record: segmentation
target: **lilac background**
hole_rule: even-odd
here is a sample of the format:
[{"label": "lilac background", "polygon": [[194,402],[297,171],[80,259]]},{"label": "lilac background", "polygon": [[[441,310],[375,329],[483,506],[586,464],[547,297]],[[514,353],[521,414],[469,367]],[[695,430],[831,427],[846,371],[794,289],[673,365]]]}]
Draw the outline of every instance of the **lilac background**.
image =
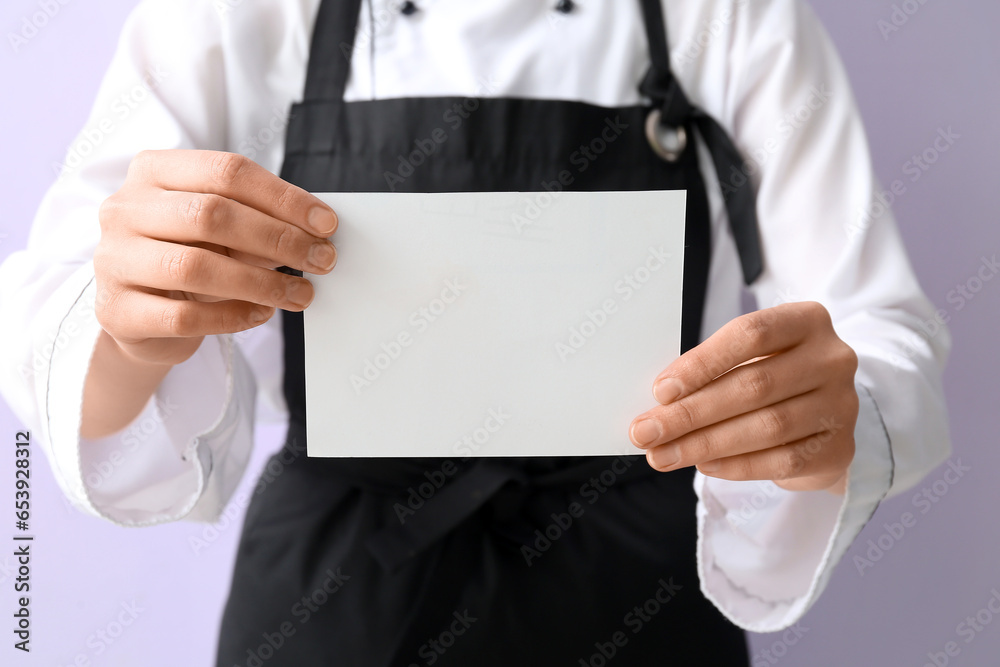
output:
[{"label": "lilac background", "polygon": [[[937,470],[913,491],[884,504],[839,568],[823,598],[801,623],[802,637],[792,644],[780,634],[753,636],[754,666],[922,665],[949,641],[956,641],[961,653],[948,661],[954,665],[995,665],[1000,659],[1000,618],[971,637],[957,635],[958,625],[981,609],[1000,585],[1000,522],[997,517],[1000,416],[997,383],[1000,372],[996,343],[1000,324],[1000,279],[990,282],[958,312],[946,299],[948,292],[974,275],[983,257],[1000,252],[995,196],[1000,180],[998,112],[1000,108],[1000,51],[995,34],[1000,22],[1000,5],[993,0],[901,0],[896,4],[918,9],[900,29],[884,38],[876,22],[890,19],[894,4],[886,0],[811,0],[840,49],[869,131],[878,174],[884,185],[903,178],[903,164],[931,145],[938,129],[950,127],[962,137],[917,183],[910,183],[895,207],[912,260],[930,300],[948,312],[955,346],[945,378],[956,458],[972,468],[926,515],[916,511],[911,499],[944,474]],[[209,666],[212,662],[217,624],[227,588],[240,522],[220,525],[215,540],[197,555],[188,538],[204,536],[205,526],[185,523],[144,530],[124,530],[67,508],[42,457],[35,457],[33,578],[34,652],[26,658],[4,640],[0,650],[2,664],[70,665],[82,655],[94,665]],[[68,1],[35,38],[15,53],[5,36],[38,10],[38,0],[5,0],[1,13],[0,74],[5,95],[0,114],[5,159],[0,164],[4,211],[0,223],[0,258],[23,246],[34,211],[53,177],[52,168],[82,126],[125,17],[136,0]],[[851,562],[907,510],[917,515],[917,523],[862,577]],[[8,638],[14,599],[9,549],[0,547],[0,619],[0,636]],[[113,631],[122,604],[134,601],[142,610],[132,625],[104,649],[87,638],[102,629]],[[5,508],[12,497],[13,450],[1,448],[0,501]],[[253,468],[244,483],[252,481],[267,454],[277,446],[279,433],[272,428],[261,430]],[[0,403],[0,438],[11,439],[20,422]]]}]

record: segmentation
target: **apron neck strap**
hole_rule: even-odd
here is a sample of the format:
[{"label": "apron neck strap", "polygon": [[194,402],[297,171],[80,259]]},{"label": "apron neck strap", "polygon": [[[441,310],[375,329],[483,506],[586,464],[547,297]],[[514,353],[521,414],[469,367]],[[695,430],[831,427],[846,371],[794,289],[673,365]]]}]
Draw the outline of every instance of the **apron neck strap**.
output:
[{"label": "apron neck strap", "polygon": [[[342,99],[351,67],[351,61],[362,0],[322,0],[314,25],[305,91],[305,99]],[[666,96],[674,97],[679,90],[671,70],[669,52],[660,0],[640,0],[652,64],[640,88],[643,94],[655,100],[664,100]],[[663,118],[664,123],[679,125],[687,115],[690,109],[682,108],[675,113],[665,114]]]},{"label": "apron neck strap", "polygon": [[342,100],[351,67],[351,60],[361,7],[361,0],[322,0],[314,25],[305,88],[305,100],[327,99]]},{"label": "apron neck strap", "polygon": [[[756,212],[756,199],[753,185],[747,177],[742,182],[729,184],[731,171],[744,163],[738,150],[722,127],[715,121],[690,103],[672,73],[661,0],[640,0],[649,48],[651,65],[640,86],[640,92],[651,100],[661,111],[661,124],[670,127],[679,127],[690,123],[697,128],[708,146],[723,190],[730,224],[739,253],[746,285],[753,283],[762,271],[763,266]],[[315,22],[308,65],[305,92],[305,100],[342,100],[348,79],[362,0],[322,0]]]},{"label": "apron neck strap", "polygon": [[651,65],[640,85],[640,92],[661,108],[661,123],[666,126],[679,127],[687,121],[694,111],[672,73],[661,0],[640,0],[648,44]]},{"label": "apron neck strap", "polygon": [[651,63],[650,73],[647,78],[653,77],[657,82],[665,85],[672,77],[668,44],[665,31],[665,24],[660,0],[640,0]]}]

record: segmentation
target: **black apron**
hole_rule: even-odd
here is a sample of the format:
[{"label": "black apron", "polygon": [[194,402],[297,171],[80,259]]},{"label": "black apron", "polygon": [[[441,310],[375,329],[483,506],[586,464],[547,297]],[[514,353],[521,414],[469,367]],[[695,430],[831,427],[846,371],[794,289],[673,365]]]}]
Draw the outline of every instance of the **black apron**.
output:
[{"label": "black apron", "polygon": [[[663,475],[651,470],[641,455],[621,457],[422,459],[310,459],[305,454],[305,388],[302,314],[282,312],[285,361],[284,391],[291,417],[285,446],[268,463],[247,512],[219,640],[218,667],[345,667],[599,665],[748,665],[745,635],[700,594],[695,560],[696,522],[692,468]],[[682,348],[698,343],[710,254],[709,207],[693,139],[697,132],[709,146],[717,171],[725,177],[741,158],[720,126],[688,103],[671,73],[659,0],[642,0],[652,65],[640,88],[653,105],[607,108],[579,102],[504,98],[413,98],[343,102],[361,0],[323,0],[315,23],[304,101],[293,106],[281,177],[313,192],[410,192],[539,191],[566,170],[573,176],[567,191],[686,189],[687,205]],[[762,270],[752,191],[751,186],[727,189],[726,203],[747,283]],[[405,180],[391,178],[403,157],[443,127],[450,109],[463,121]],[[584,145],[602,152],[582,170],[569,158]]]}]

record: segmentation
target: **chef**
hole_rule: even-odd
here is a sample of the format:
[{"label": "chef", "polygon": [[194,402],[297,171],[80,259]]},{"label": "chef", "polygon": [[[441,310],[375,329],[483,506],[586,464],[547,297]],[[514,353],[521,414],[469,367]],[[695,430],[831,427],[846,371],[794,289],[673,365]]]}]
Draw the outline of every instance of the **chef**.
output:
[{"label": "chef", "polygon": [[[817,599],[833,568],[884,496],[913,484],[949,453],[939,378],[948,334],[912,339],[932,310],[913,277],[890,215],[856,226],[877,193],[862,129],[840,64],[812,14],[795,0],[756,2],[493,2],[317,0],[208,3],[146,0],[130,20],[91,120],[101,123],[102,103],[154,65],[166,72],[157,89],[77,167],[67,166],[40,209],[33,245],[3,264],[3,297],[36,325],[4,341],[26,360],[47,326],[78,331],[50,350],[45,373],[20,374],[8,362],[3,379],[16,409],[39,426],[65,493],[86,510],[125,526],[217,517],[232,494],[251,448],[255,390],[261,386],[289,421],[284,447],[270,460],[281,468],[250,501],[220,636],[217,665],[350,665],[749,664],[743,629],[765,631],[788,627]],[[313,295],[306,274],[335,273],[337,215],[309,191],[538,191],[608,127],[609,118],[621,132],[565,186],[573,191],[682,189],[688,192],[681,357],[664,369],[650,369],[651,405],[628,429],[637,456],[458,460],[432,499],[405,522],[394,509],[409,489],[449,463],[434,459],[310,459],[306,457],[302,315]],[[84,480],[86,467],[111,454],[122,431],[154,416],[164,425],[97,486]],[[398,160],[435,131],[448,135],[403,177]],[[739,282],[752,288],[762,309],[739,316]],[[787,133],[783,124],[802,107],[810,116]],[[58,248],[42,248],[37,238],[50,230]],[[256,160],[229,152],[250,142]],[[165,416],[159,396],[182,402]],[[461,123],[441,122],[455,108]]]}]

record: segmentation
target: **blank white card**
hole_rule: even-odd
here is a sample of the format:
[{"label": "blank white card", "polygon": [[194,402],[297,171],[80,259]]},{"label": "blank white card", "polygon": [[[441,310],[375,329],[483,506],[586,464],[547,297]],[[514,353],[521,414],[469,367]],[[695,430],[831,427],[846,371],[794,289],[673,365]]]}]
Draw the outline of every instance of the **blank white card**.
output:
[{"label": "blank white card", "polygon": [[654,405],[651,382],[679,354],[685,206],[684,191],[639,192],[483,193],[414,194],[338,193],[319,195],[339,213],[339,228],[332,238],[338,249],[338,264],[328,276],[311,276],[317,296],[304,313],[308,455],[326,457],[429,457],[614,455],[642,453],[627,438],[631,420]]}]

